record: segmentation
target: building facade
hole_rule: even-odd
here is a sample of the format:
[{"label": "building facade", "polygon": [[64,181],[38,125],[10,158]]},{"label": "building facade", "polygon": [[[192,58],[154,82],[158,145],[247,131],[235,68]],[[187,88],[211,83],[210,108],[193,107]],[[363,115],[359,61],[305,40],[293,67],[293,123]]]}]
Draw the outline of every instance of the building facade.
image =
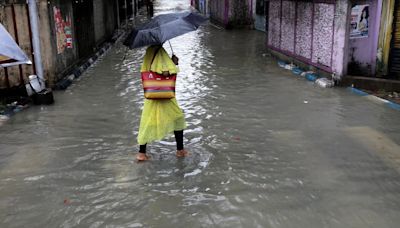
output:
[{"label": "building facade", "polygon": [[253,0],[191,0],[191,5],[200,11],[200,12],[209,16],[211,21],[222,26],[226,28],[241,27],[248,27],[253,25]]},{"label": "building facade", "polygon": [[[344,75],[377,78],[383,77],[395,79],[400,79],[400,0],[262,0],[243,0],[239,1],[225,0],[210,0],[205,2],[205,7],[212,22],[222,25],[226,28],[237,27],[243,25],[262,31],[266,31],[267,39],[267,45],[273,53],[309,68],[319,70],[328,74],[334,74],[337,80],[342,79]],[[203,7],[200,0],[193,0],[192,4],[199,9]]]},{"label": "building facade", "polygon": [[[117,1],[101,0],[85,1],[87,0],[37,0],[39,19],[39,32],[41,43],[41,52],[44,71],[44,76],[49,87],[53,87],[55,83],[69,73],[73,68],[98,50],[103,43],[111,39],[115,30],[122,23],[128,20],[137,10],[139,0],[121,0]],[[28,56],[33,60],[32,37],[29,20],[29,13],[26,0],[2,0],[0,3],[0,21]],[[0,68],[0,89],[7,89],[11,87],[22,87],[27,83],[29,75],[35,74],[35,64]]]},{"label": "building facade", "polygon": [[349,33],[347,27],[349,2],[346,0],[307,0],[303,1],[281,0],[269,0],[268,37],[267,45],[270,49],[304,63],[313,66],[329,73],[334,73],[339,77],[347,73],[346,64],[347,58],[346,47]]},{"label": "building facade", "polygon": [[335,75],[336,79],[340,80],[345,76],[352,77],[400,79],[400,19],[400,1],[394,0],[355,0],[351,1],[345,0],[268,0],[267,22],[268,46],[273,52],[285,57],[290,60],[314,67],[324,72]]}]

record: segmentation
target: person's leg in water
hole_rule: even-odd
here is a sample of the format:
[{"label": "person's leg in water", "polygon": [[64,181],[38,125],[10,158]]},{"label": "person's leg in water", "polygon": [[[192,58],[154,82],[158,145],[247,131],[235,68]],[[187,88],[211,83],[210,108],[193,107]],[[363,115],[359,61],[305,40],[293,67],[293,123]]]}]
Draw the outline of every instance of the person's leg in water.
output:
[{"label": "person's leg in water", "polygon": [[149,160],[150,157],[146,155],[146,145],[148,144],[143,144],[145,145],[140,145],[139,148],[139,152],[136,157],[137,160],[140,161],[144,161]]},{"label": "person's leg in water", "polygon": [[183,141],[183,130],[179,131],[174,131],[176,141],[177,149],[176,156],[179,157],[185,157],[189,154],[188,153],[184,148]]},{"label": "person's leg in water", "polygon": [[[174,131],[174,135],[175,135],[177,149],[176,156],[179,157],[185,157],[189,154],[188,153],[184,148],[183,139],[183,130],[179,131]],[[145,144],[139,146],[139,152],[136,157],[137,160],[140,161],[145,161],[150,159],[150,158],[146,153],[146,148],[147,144]]]}]

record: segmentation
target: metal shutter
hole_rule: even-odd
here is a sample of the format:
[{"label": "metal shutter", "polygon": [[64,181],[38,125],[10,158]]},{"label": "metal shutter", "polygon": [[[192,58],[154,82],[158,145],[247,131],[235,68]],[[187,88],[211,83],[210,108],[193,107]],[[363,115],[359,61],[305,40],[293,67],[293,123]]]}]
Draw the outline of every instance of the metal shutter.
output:
[{"label": "metal shutter", "polygon": [[400,75],[400,1],[396,0],[395,4],[395,8],[393,26],[392,41],[391,45],[390,58],[390,75],[399,77]]}]

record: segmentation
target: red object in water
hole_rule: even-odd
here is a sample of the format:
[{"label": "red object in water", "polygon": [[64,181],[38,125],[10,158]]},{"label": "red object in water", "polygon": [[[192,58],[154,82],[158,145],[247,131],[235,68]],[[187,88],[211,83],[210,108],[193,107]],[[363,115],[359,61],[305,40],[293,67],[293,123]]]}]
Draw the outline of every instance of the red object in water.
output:
[{"label": "red object in water", "polygon": [[65,200],[64,198],[64,204],[66,205],[70,204],[70,200],[66,198]]}]

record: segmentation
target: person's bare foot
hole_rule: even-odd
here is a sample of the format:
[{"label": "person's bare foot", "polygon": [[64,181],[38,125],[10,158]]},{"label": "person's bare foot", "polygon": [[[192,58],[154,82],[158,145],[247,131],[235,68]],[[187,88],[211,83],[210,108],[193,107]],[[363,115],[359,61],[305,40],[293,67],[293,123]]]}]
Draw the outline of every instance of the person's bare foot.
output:
[{"label": "person's bare foot", "polygon": [[139,152],[136,156],[136,158],[138,162],[145,161],[149,160],[151,158],[145,154],[147,153],[141,153]]},{"label": "person's bare foot", "polygon": [[188,154],[188,151],[184,150],[177,150],[176,155],[179,159],[180,158],[188,156],[189,152]]}]

